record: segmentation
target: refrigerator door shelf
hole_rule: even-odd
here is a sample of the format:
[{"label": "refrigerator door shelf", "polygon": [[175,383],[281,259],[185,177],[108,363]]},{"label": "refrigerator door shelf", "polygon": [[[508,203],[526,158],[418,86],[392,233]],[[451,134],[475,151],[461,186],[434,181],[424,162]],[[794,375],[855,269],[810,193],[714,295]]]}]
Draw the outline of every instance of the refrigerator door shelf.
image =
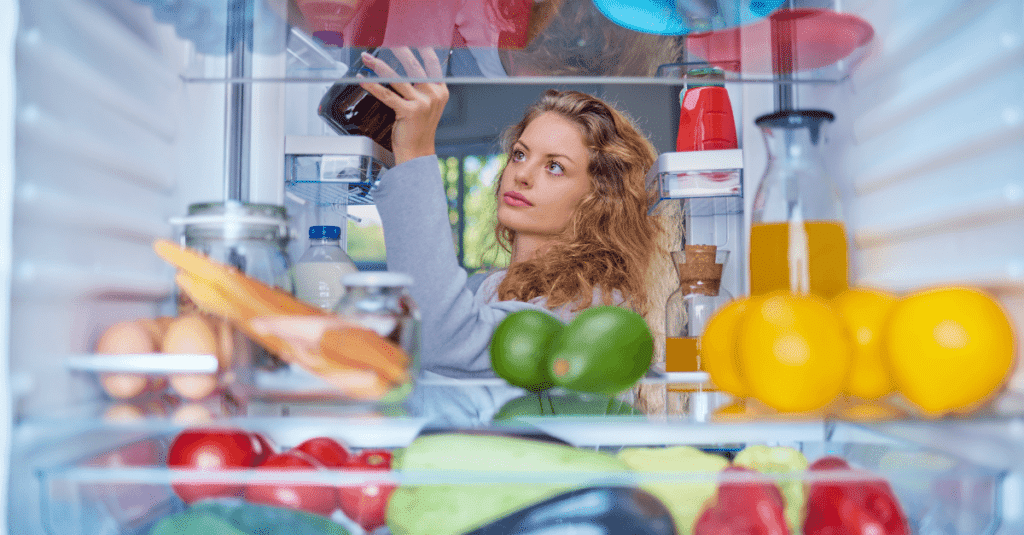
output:
[{"label": "refrigerator door shelf", "polygon": [[318,206],[326,206],[356,204],[373,204],[371,192],[384,172],[394,166],[394,155],[365,136],[287,136],[285,140],[285,188],[287,193]]},{"label": "refrigerator door shelf", "polygon": [[661,154],[647,175],[646,180],[648,190],[657,192],[657,198],[648,210],[651,214],[662,200],[713,197],[730,197],[742,195],[743,149],[728,149],[681,152],[671,152]]}]

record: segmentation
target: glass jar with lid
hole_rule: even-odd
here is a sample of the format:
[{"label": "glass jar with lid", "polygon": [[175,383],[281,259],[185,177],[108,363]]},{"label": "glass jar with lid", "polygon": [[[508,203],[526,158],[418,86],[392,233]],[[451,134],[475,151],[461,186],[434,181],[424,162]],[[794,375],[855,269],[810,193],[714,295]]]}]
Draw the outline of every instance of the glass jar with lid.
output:
[{"label": "glass jar with lid", "polygon": [[[289,238],[286,211],[283,206],[268,204],[244,203],[236,201],[199,203],[189,205],[187,216],[171,220],[183,226],[182,245],[200,252],[214,260],[236,268],[247,276],[292,293],[294,288],[286,246]],[[285,366],[284,362],[229,325],[225,320],[213,319],[219,333],[218,359],[220,364],[221,383],[240,400],[248,398],[252,369],[276,369]],[[197,307],[182,291],[177,296],[178,315],[197,313]]]},{"label": "glass jar with lid", "polygon": [[386,339],[402,348],[409,358],[408,371],[409,382],[395,388],[383,401],[397,401],[404,398],[412,389],[411,379],[418,374],[420,338],[420,313],[408,290],[413,282],[412,277],[404,273],[365,271],[346,275],[341,279],[345,289],[344,295],[335,307],[334,312],[344,318],[373,330]]}]

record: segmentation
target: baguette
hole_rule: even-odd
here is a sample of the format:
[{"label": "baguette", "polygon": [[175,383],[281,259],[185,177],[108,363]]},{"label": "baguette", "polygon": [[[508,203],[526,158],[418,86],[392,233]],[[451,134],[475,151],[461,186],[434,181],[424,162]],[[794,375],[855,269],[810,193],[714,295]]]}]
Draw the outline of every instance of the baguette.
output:
[{"label": "baguette", "polygon": [[[175,279],[177,284],[202,311],[227,319],[239,330],[274,354],[319,376],[352,396],[367,399],[381,396],[396,385],[408,380],[409,357],[402,349],[371,330],[350,322],[296,299],[289,294],[246,276],[234,268],[214,261],[194,251],[165,240],[157,240],[153,246],[159,256],[179,269]],[[280,321],[283,317],[307,318],[320,327],[313,337],[298,334]]]},{"label": "baguette", "polygon": [[[179,285],[203,311],[226,318],[236,327],[257,343],[288,361],[301,366],[314,373],[323,374],[335,368],[372,370],[388,381],[397,383],[407,379],[408,358],[401,349],[373,331],[351,322],[328,315],[308,316],[256,316],[246,313],[244,305],[233,305],[225,295],[206,281],[186,273],[180,273],[175,277]],[[305,325],[299,323],[306,318]]]},{"label": "baguette", "polygon": [[213,261],[195,251],[178,245],[166,240],[159,239],[154,242],[154,248],[159,256],[176,267],[192,275],[209,281],[227,295],[232,296],[232,301],[245,301],[256,315],[271,315],[275,314],[294,315],[327,315],[325,311],[296,299],[287,293],[246,276],[233,267]]}]

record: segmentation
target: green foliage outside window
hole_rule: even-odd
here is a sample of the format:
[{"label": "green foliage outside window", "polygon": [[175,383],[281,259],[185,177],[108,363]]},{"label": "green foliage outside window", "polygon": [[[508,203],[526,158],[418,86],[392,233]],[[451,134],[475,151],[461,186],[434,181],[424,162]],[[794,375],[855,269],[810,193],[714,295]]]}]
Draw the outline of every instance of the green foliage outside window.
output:
[{"label": "green foliage outside window", "polygon": [[[460,159],[455,157],[441,159],[441,172],[444,176],[454,240],[461,264],[471,273],[481,269],[499,268],[507,266],[510,255],[497,244],[494,234],[496,207],[495,188],[499,173],[506,159],[505,154],[497,155],[476,155],[466,156],[461,159],[461,188],[459,182]],[[460,205],[463,218],[460,222]]]}]

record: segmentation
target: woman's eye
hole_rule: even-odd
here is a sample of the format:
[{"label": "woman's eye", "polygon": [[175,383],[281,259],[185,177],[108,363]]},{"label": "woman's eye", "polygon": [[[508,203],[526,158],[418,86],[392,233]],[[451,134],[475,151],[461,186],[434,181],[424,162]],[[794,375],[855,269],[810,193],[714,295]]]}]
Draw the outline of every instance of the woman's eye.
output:
[{"label": "woman's eye", "polygon": [[552,173],[560,175],[564,173],[564,168],[559,163],[555,162],[549,162],[549,168]]},{"label": "woman's eye", "polygon": [[525,160],[525,155],[522,151],[518,150],[513,150],[512,153],[512,160],[518,162]]}]

